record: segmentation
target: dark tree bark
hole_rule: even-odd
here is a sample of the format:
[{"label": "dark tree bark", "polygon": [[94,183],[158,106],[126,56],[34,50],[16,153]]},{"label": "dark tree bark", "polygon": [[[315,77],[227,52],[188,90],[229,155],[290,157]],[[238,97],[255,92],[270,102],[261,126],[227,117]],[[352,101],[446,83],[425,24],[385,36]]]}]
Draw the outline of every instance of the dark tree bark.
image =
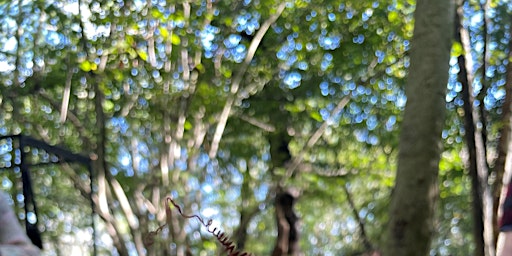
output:
[{"label": "dark tree bark", "polygon": [[451,42],[453,38],[454,0],[418,0],[415,13],[415,25],[410,54],[410,64],[409,75],[406,87],[407,102],[401,129],[396,184],[392,198],[388,228],[383,250],[384,256],[397,256],[428,255],[434,226],[433,221],[435,202],[438,197],[438,189],[437,180],[441,147],[441,132],[444,124],[446,87],[448,76]]},{"label": "dark tree bark", "polygon": [[299,218],[295,213],[293,208],[296,201],[296,197],[291,192],[285,191],[281,191],[276,195],[275,204],[275,212],[278,231],[278,235],[275,247],[272,256],[298,255],[299,249],[299,233],[298,226]]},{"label": "dark tree bark", "polygon": [[[283,189],[279,183],[276,189],[276,195],[274,201],[275,214],[278,233],[272,256],[285,256],[290,255],[295,256],[300,254],[299,243],[298,244],[299,234],[298,225],[299,219],[293,208],[299,194],[298,191]],[[271,160],[272,160],[272,173],[275,178],[279,178],[278,176],[277,169],[286,170],[285,166],[289,163],[292,158],[288,147],[291,137],[285,132],[285,128],[281,127],[278,131],[269,136]]]},{"label": "dark tree bark", "polygon": [[[504,202],[508,185],[511,181],[509,177],[512,170],[506,169],[506,164],[508,153],[512,148],[511,142],[512,106],[512,62],[508,61],[506,74],[506,82],[505,87],[506,93],[504,102],[502,107],[501,124],[502,124],[499,131],[500,137],[498,143],[498,155],[495,163],[494,170],[496,179],[493,185],[493,190],[494,216],[493,220],[495,237],[497,237],[499,232],[498,221],[502,213],[502,206]],[[509,52],[507,58],[509,60],[512,58],[512,39],[509,42]],[[512,27],[510,27],[510,32],[512,32]]]},{"label": "dark tree bark", "polygon": [[[465,54],[458,55],[458,65],[460,70],[458,74],[458,79],[462,86],[462,98],[464,102],[463,108],[464,110],[464,119],[465,139],[468,152],[468,171],[471,179],[472,191],[471,190],[472,198],[473,230],[475,248],[474,253],[475,256],[485,256],[485,250],[484,228],[483,197],[483,193],[482,182],[479,175],[478,167],[477,144],[475,137],[477,132],[478,132],[475,127],[474,111],[473,104],[474,100],[472,94],[472,76],[467,69],[467,62]],[[462,24],[461,15],[462,8],[460,5],[457,12],[456,29],[455,33],[457,41],[464,45],[469,38]],[[461,38],[463,33],[466,38]]]}]

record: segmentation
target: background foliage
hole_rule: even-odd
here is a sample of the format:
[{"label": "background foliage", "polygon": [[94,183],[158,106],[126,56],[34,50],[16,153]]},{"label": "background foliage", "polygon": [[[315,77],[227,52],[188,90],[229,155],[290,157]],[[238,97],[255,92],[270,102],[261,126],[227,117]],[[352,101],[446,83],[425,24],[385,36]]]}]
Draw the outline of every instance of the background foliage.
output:
[{"label": "background foliage", "polygon": [[[409,65],[407,54],[412,36],[414,1],[375,0],[371,1],[309,0],[209,1],[184,0],[176,1],[79,1],[19,1],[0,1],[0,135],[26,134],[95,159],[95,199],[98,227],[97,244],[101,255],[183,255],[187,251],[195,255],[219,255],[223,249],[195,223],[175,218],[173,227],[152,247],[143,246],[143,237],[165,221],[164,198],[170,195],[188,211],[213,219],[229,234],[247,234],[243,248],[258,255],[268,255],[273,249],[276,233],[273,198],[278,187],[293,188],[301,193],[295,208],[300,220],[300,247],[304,255],[353,255],[380,246],[394,181],[400,121],[406,100],[403,87]],[[468,0],[463,3],[463,20],[471,39],[470,52],[454,42],[446,108],[449,116],[442,134],[445,146],[440,165],[438,231],[432,245],[432,255],[467,255],[474,249],[469,213],[471,185],[466,169],[467,151],[464,144],[463,105],[456,58],[462,54],[474,60],[476,105],[483,106],[487,115],[484,121],[490,160],[498,141],[505,82],[509,37],[509,4],[505,1],[491,0],[487,2]],[[91,253],[92,237],[86,174],[87,170],[75,165],[46,165],[32,170],[46,255],[66,255],[71,250],[84,254]],[[0,142],[2,188],[11,192],[16,207],[22,207],[23,202],[11,143],[5,140]],[[34,157],[44,157],[44,152],[35,152]]]}]

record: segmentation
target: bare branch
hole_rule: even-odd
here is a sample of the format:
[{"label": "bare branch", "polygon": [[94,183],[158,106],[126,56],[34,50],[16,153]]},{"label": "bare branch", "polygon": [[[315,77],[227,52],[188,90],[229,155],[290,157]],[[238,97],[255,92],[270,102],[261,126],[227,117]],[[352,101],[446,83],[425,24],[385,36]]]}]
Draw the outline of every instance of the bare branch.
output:
[{"label": "bare branch", "polygon": [[228,119],[231,113],[231,110],[237,94],[239,90],[240,84],[260,44],[264,36],[272,24],[274,24],[280,16],[284,10],[286,6],[286,2],[282,2],[277,8],[275,13],[268,18],[262,25],[251,42],[245,59],[240,68],[234,77],[231,87],[230,94],[228,97],[220,116],[219,121],[214,134],[209,154],[209,158],[214,158],[217,153],[220,141],[224,132],[225,127]]},{"label": "bare branch", "polygon": [[283,181],[291,177],[297,168],[301,163],[306,152],[310,150],[317,142],[325,131],[328,126],[333,122],[335,118],[348,103],[351,97],[347,96],[342,98],[335,108],[333,110],[330,115],[328,119],[324,121],[321,125],[310,138],[302,150],[300,151],[299,156],[293,158],[292,163],[288,167],[285,175],[282,180]]}]

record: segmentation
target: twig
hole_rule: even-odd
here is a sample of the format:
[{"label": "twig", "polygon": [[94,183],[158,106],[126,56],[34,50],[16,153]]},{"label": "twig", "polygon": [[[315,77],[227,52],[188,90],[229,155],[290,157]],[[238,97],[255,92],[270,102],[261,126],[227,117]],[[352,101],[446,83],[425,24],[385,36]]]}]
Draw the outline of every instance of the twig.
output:
[{"label": "twig", "polygon": [[[171,204],[177,209],[179,213],[183,218],[190,219],[195,219],[201,223],[205,227],[206,231],[214,236],[220,243],[225,249],[228,253],[228,256],[253,256],[252,254],[245,252],[236,250],[236,246],[222,230],[212,226],[213,221],[214,220],[210,219],[206,221],[200,216],[195,214],[191,215],[185,214],[182,209],[171,197],[167,197],[165,204],[166,210],[166,214],[168,218],[171,216],[171,210],[170,206]],[[154,242],[154,237],[162,231],[169,223],[165,223],[157,228],[155,231],[149,232],[144,241],[145,246],[151,246]]]}]

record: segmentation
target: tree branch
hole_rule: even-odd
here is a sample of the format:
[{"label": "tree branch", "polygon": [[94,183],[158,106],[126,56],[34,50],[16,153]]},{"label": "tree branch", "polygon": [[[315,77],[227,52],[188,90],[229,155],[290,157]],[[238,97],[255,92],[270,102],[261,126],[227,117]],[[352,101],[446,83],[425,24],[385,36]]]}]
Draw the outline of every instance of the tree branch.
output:
[{"label": "tree branch", "polygon": [[249,66],[252,61],[257,49],[259,46],[264,36],[272,24],[274,24],[280,16],[284,10],[286,6],[286,2],[282,2],[276,9],[276,12],[272,15],[263,23],[253,39],[248,49],[246,57],[242,63],[240,68],[234,77],[232,82],[231,89],[226,102],[222,111],[220,115],[219,121],[214,134],[209,154],[209,158],[214,158],[217,153],[220,141],[224,132],[225,127],[228,119],[231,113],[231,110],[237,94],[239,90],[240,84]]}]

